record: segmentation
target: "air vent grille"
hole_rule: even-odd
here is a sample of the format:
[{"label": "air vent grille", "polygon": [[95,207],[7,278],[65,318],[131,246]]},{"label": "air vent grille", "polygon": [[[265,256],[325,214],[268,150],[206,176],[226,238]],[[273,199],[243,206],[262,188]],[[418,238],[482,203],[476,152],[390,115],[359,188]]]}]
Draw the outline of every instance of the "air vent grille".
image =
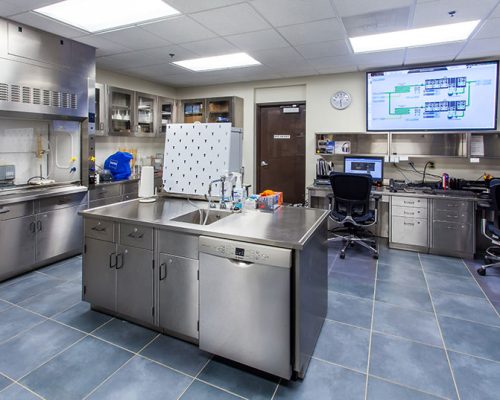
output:
[{"label": "air vent grille", "polygon": [[0,83],[0,101],[8,101],[8,95],[9,85],[5,83]]},{"label": "air vent grille", "polygon": [[50,107],[76,110],[78,106],[77,94],[68,92],[63,92],[31,87],[5,83],[0,82],[0,101],[38,105],[48,106]]},{"label": "air vent grille", "polygon": [[21,90],[19,85],[11,85],[10,92],[10,101],[13,102],[20,102],[21,100]]}]

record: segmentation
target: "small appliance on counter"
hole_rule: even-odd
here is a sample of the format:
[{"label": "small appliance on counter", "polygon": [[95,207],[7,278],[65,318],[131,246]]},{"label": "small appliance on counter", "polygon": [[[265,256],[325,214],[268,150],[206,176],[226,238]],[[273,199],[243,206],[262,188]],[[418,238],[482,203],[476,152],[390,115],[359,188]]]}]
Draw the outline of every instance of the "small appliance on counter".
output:
[{"label": "small appliance on counter", "polygon": [[154,168],[151,166],[143,166],[141,170],[141,176],[139,184],[139,191],[138,195],[141,203],[151,203],[156,201],[155,195],[154,182]]},{"label": "small appliance on counter", "polygon": [[0,188],[10,187],[14,185],[15,175],[15,166],[13,165],[0,165]]}]

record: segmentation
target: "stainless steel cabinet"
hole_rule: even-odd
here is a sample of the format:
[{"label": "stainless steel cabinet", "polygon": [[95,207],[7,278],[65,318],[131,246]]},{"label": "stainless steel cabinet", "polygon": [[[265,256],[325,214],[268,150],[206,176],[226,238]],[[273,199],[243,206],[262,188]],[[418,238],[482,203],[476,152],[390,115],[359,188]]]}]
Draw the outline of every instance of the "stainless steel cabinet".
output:
[{"label": "stainless steel cabinet", "polygon": [[117,249],[116,258],[116,275],[117,279],[116,288],[116,310],[119,314],[126,315],[134,319],[152,324],[154,316],[153,303],[153,272],[154,268],[153,261],[153,252],[150,250],[119,245]]},{"label": "stainless steel cabinet", "polygon": [[429,244],[428,206],[428,200],[424,198],[417,198],[392,196],[391,201],[389,242],[391,247],[412,249],[413,248],[427,251]]},{"label": "stainless steel cabinet", "polygon": [[165,136],[166,132],[166,126],[174,122],[174,117],[175,113],[174,108],[174,100],[160,97],[158,99],[158,111],[157,115],[158,123],[158,136]]},{"label": "stainless steel cabinet", "polygon": [[162,329],[192,338],[198,339],[199,301],[199,284],[198,277],[199,261],[167,254],[160,254],[158,273],[159,285],[159,324]]},{"label": "stainless steel cabinet", "polygon": [[36,261],[40,262],[65,253],[72,252],[79,252],[82,248],[82,234],[83,228],[82,217],[78,215],[79,210],[84,210],[85,206],[74,206],[40,214],[37,215],[36,220],[37,231],[36,240]]},{"label": "stainless steel cabinet", "polygon": [[137,92],[135,95],[135,117],[136,125],[133,130],[136,136],[142,136],[151,137],[157,135],[158,127],[158,121],[156,117],[157,109],[157,97],[155,96]]},{"label": "stainless steel cabinet", "polygon": [[130,135],[133,131],[135,124],[136,126],[134,107],[134,92],[130,90],[113,87],[108,87],[108,107],[109,129],[109,135]]},{"label": "stainless steel cabinet", "polygon": [[29,270],[35,262],[35,240],[36,236],[35,225],[35,216],[31,215],[25,217],[9,219],[10,220],[0,220],[0,281],[15,275]]},{"label": "stainless steel cabinet", "polygon": [[85,240],[85,250],[83,260],[83,275],[82,279],[83,285],[83,296],[84,300],[92,304],[114,312],[116,305],[116,243],[86,237]]}]

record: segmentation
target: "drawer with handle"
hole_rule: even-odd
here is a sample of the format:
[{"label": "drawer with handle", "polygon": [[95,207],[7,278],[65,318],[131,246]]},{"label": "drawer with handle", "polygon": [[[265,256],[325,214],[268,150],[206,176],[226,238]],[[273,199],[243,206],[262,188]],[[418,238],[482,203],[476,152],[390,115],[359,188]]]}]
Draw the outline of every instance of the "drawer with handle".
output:
[{"label": "drawer with handle", "polygon": [[11,204],[4,205],[0,205],[0,221],[5,220],[26,216],[32,215],[34,210],[33,201],[29,201],[27,202],[23,202]]},{"label": "drawer with handle", "polygon": [[396,196],[392,196],[392,206],[412,207],[423,208],[427,208],[428,206],[428,202],[426,198],[416,198],[412,197]]},{"label": "drawer with handle", "polygon": [[445,211],[454,211],[460,213],[472,213],[473,209],[473,203],[469,201],[458,200],[444,199],[433,199],[433,206],[434,210]]},{"label": "drawer with handle", "polygon": [[121,190],[119,184],[110,184],[108,185],[96,186],[90,189],[89,194],[89,201],[99,200],[111,197],[121,196]]},{"label": "drawer with handle", "polygon": [[407,207],[405,207],[393,205],[391,209],[391,215],[394,216],[406,217],[415,218],[419,218],[426,219],[428,214],[428,212],[427,208]]},{"label": "drawer with handle", "polygon": [[459,208],[454,210],[445,210],[433,209],[433,221],[457,222],[461,222],[472,223],[474,219],[474,215],[472,214],[472,210],[464,210]]},{"label": "drawer with handle", "polygon": [[153,229],[139,225],[120,223],[120,245],[127,245],[141,248],[151,250],[153,249]]},{"label": "drawer with handle", "polygon": [[396,216],[391,216],[391,242],[409,245],[427,247],[428,245],[428,224],[426,219],[411,218]]},{"label": "drawer with handle", "polygon": [[468,223],[456,222],[455,223],[442,221],[434,221],[432,225],[432,248],[437,249],[442,249],[448,252],[455,252],[474,253],[474,232],[473,225]]},{"label": "drawer with handle", "polygon": [[75,206],[77,206],[84,203],[86,194],[84,191],[80,193],[76,193],[45,198],[39,200],[39,208],[38,212],[42,213],[53,210]]},{"label": "drawer with handle", "polygon": [[88,218],[86,218],[84,222],[85,226],[85,236],[88,237],[102,240],[112,242],[114,242],[115,238],[114,234],[115,224],[110,221]]}]

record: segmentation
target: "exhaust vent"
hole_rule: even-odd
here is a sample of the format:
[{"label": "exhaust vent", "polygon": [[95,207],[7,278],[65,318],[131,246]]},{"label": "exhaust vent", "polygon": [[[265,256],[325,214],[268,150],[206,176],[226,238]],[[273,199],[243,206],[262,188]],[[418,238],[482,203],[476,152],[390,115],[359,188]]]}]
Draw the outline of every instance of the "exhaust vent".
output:
[{"label": "exhaust vent", "polygon": [[12,103],[20,103],[47,106],[62,109],[70,109],[77,110],[78,108],[77,94],[75,93],[55,91],[51,90],[11,84],[3,83],[0,82],[0,101]]},{"label": "exhaust vent", "polygon": [[10,96],[10,101],[13,102],[20,102],[21,100],[21,90],[19,85],[11,85]]}]

